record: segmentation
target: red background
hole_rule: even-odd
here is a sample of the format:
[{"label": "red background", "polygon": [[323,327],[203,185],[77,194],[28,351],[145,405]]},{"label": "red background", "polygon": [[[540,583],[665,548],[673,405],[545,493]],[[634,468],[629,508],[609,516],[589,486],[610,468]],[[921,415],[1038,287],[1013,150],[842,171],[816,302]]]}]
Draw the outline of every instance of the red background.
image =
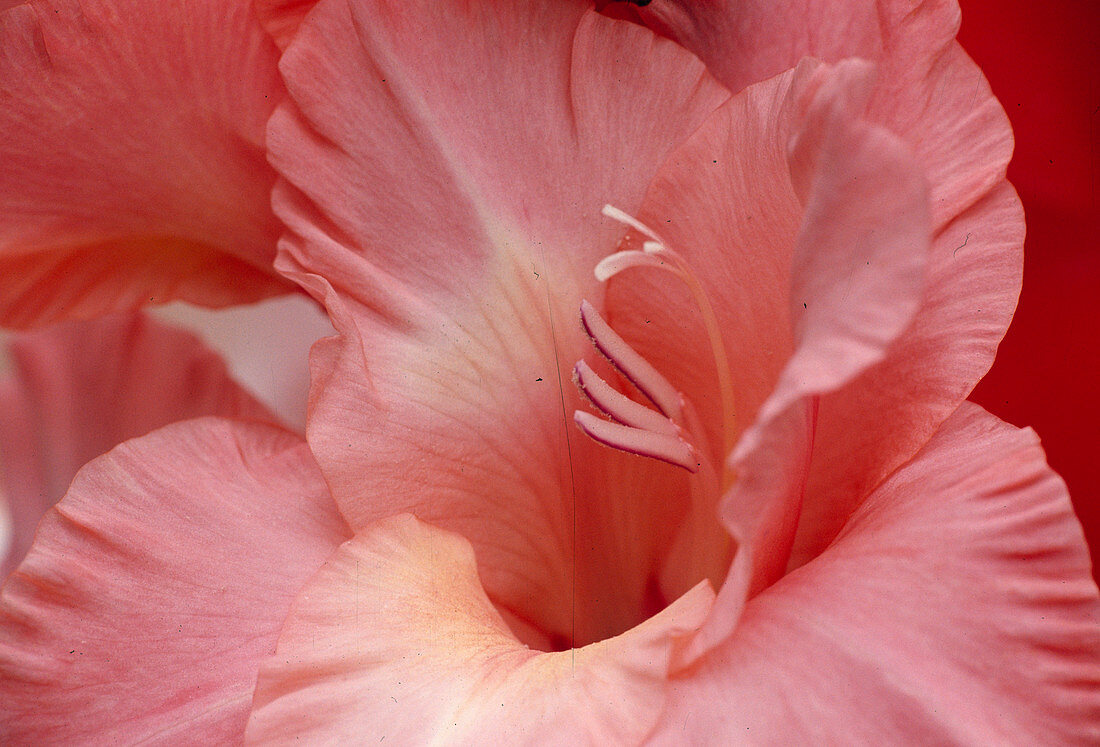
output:
[{"label": "red background", "polygon": [[1011,423],[1033,427],[1041,437],[1051,466],[1065,478],[1092,549],[1094,576],[1100,565],[1100,269],[1100,220],[1097,216],[1100,158],[1100,3],[1095,0],[1059,0],[1049,3],[1015,0],[961,0],[963,19],[959,40],[984,71],[1013,124],[1017,146],[1008,174],[1023,203],[1027,219],[1024,285],[1016,317],[999,351],[994,367],[970,398]]}]

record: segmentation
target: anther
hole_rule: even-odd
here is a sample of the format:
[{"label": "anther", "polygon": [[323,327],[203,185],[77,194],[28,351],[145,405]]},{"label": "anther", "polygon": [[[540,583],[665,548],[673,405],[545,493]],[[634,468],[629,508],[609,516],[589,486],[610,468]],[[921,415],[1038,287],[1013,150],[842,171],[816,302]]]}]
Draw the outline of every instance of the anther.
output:
[{"label": "anther", "polygon": [[657,412],[627,397],[615,389],[595,372],[585,361],[581,359],[574,368],[573,381],[593,406],[617,422],[625,425],[675,437],[680,437],[681,430],[673,421]]},{"label": "anther", "polygon": [[607,446],[623,451],[660,460],[683,468],[695,474],[699,467],[699,460],[692,446],[679,437],[612,422],[583,411],[574,411],[574,422],[592,439]]},{"label": "anther", "polygon": [[679,421],[681,415],[681,394],[653,366],[614,331],[587,300],[581,300],[581,318],[584,329],[597,349],[668,418]]},{"label": "anther", "polygon": [[728,455],[732,451],[736,427],[732,377],[719,325],[713,309],[701,284],[684,258],[677,252],[669,248],[657,233],[636,218],[613,206],[605,205],[601,213],[637,231],[647,238],[642,245],[642,250],[626,250],[617,252],[603,259],[595,268],[595,277],[602,283],[628,268],[648,266],[671,272],[684,282],[694,297],[710,342],[718,380],[718,386],[722,402],[723,424],[723,453]]}]

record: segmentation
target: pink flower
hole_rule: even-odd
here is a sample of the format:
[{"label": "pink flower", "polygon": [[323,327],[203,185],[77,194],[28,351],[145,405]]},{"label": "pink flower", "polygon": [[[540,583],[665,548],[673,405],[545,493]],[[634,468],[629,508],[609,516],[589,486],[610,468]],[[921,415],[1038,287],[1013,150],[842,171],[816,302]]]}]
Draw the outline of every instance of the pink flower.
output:
[{"label": "pink flower", "polygon": [[953,40],[958,11],[953,3],[755,3],[647,6],[643,18],[667,37],[562,0],[492,4],[323,0],[306,15],[306,3],[263,3],[260,10],[284,50],[279,67],[287,92],[268,122],[265,149],[278,175],[272,205],[286,228],[274,266],[325,305],[338,334],[314,346],[307,441],[258,421],[205,418],[172,425],[122,445],[83,468],[0,593],[0,709],[12,740],[304,741],[613,742],[1089,742],[1100,738],[1100,600],[1063,483],[1046,466],[1037,440],[963,401],[990,364],[1019,292],[1023,216],[1004,175],[1012,136],[981,75]]}]

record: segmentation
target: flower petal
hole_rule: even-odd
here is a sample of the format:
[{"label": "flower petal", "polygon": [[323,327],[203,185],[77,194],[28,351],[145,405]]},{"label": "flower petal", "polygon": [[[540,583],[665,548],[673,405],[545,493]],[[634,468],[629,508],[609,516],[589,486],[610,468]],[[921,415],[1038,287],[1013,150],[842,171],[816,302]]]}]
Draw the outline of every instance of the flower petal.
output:
[{"label": "flower petal", "polygon": [[[797,524],[815,436],[818,399],[879,362],[919,308],[930,236],[927,186],[913,153],[895,137],[863,119],[874,71],[868,63],[850,61],[831,67],[806,61],[798,69],[740,92],[671,157],[652,187],[642,212],[643,220],[661,226],[665,240],[685,257],[712,298],[731,358],[741,438],[731,460],[738,478],[718,508],[738,548],[714,614],[692,644],[691,656],[725,638],[736,622],[743,599],[778,578],[784,570]],[[680,319],[653,311],[683,305],[655,273],[638,270],[635,278],[616,276],[608,295],[609,311],[632,342],[697,404],[717,401],[716,377],[709,343],[697,322],[695,333]],[[712,415],[711,443],[722,443],[719,420]],[[680,579],[678,588],[666,589],[666,596],[681,592],[690,579]]]},{"label": "flower petal", "polygon": [[255,11],[261,22],[280,48],[285,49],[293,38],[306,15],[317,4],[317,0],[254,0]]},{"label": "flower petal", "polygon": [[974,405],[964,404],[913,460],[882,484],[856,511],[832,547],[749,602],[736,633],[696,669],[679,676],[657,743],[731,739],[785,743],[1095,744],[1100,738],[1100,598],[1089,572],[1088,553],[1062,481],[1047,467],[1035,433],[1006,425]]},{"label": "flower petal", "polygon": [[279,630],[295,593],[347,535],[305,444],[296,436],[267,425],[203,419],[170,426],[121,446],[82,469],[64,499],[44,517],[33,548],[0,592],[0,713],[7,740],[16,743],[134,743],[144,741],[231,743],[241,740],[260,660],[274,650]]},{"label": "flower petal", "polygon": [[684,0],[662,0],[639,11],[645,22],[682,44],[701,58],[716,77],[734,92],[795,67],[803,57],[812,57],[830,63],[854,57],[872,60],[880,56],[883,42],[876,1],[872,0],[834,0],[830,2],[808,2],[804,0],[715,0],[705,3],[695,3]]},{"label": "flower petal", "polygon": [[723,0],[706,4],[672,0],[651,5],[642,11],[649,21],[703,59],[712,74],[734,91],[787,70],[808,56],[832,63],[855,57],[874,61],[880,72],[868,109],[868,117],[901,137],[917,151],[931,182],[934,224],[937,230],[982,197],[1002,179],[1012,151],[1012,135],[1004,113],[980,71],[954,39],[959,26],[959,9],[956,0],[846,0],[826,3],[797,0]]},{"label": "flower petal", "polygon": [[[315,347],[313,400],[309,439],[341,509],[354,528],[403,510],[465,535],[475,545],[487,590],[493,600],[566,642],[598,640],[626,629],[655,611],[641,609],[654,556],[665,539],[650,528],[673,525],[683,510],[683,477],[669,468],[592,444],[572,425],[572,410],[585,408],[569,376],[576,360],[594,353],[578,322],[582,297],[599,306],[602,292],[592,270],[623,236],[620,224],[600,216],[604,203],[635,210],[660,162],[727,96],[688,52],[634,24],[602,18],[578,2],[513,2],[505,6],[440,2],[346,2],[327,0],[310,12],[281,63],[293,102],[274,113],[269,133],[272,161],[287,180],[276,188],[274,204],[291,231],[281,244],[279,264],[325,304],[341,337]],[[570,615],[573,597],[600,610]]]},{"label": "flower petal", "polygon": [[804,509],[791,561],[796,566],[817,554],[839,529],[848,513],[897,463],[922,445],[934,428],[967,395],[992,362],[1015,308],[1021,281],[1024,222],[1019,201],[1013,188],[1004,182],[936,235],[929,258],[928,288],[914,321],[891,347],[887,359],[821,401],[813,465],[808,481]]},{"label": "flower petal", "polygon": [[13,569],[30,547],[35,528],[45,511],[64,495],[74,475],[87,462],[128,439],[140,436],[169,423],[206,415],[217,415],[274,421],[264,408],[230,378],[221,360],[190,334],[155,322],[139,313],[112,315],[88,322],[68,322],[20,335],[8,343],[14,370],[0,384],[0,493],[7,499],[12,515],[14,537],[11,551],[0,567],[0,581]]},{"label": "flower petal", "polygon": [[264,126],[283,91],[276,70],[276,51],[254,18],[248,3],[207,0],[182,4],[116,0],[34,0],[0,14],[0,249],[0,324],[23,327],[64,318],[83,318],[177,298],[215,306],[253,300],[291,289],[272,267],[279,227],[268,205],[274,175],[264,158]]},{"label": "flower petal", "polygon": [[478,577],[472,548],[465,539],[402,515],[374,524],[343,545],[298,597],[274,653],[262,667],[246,736],[248,743],[371,742],[426,743],[441,740],[453,743],[636,743],[653,727],[665,696],[665,682],[673,645],[699,625],[714,595],[704,582],[654,618],[620,636],[576,650],[553,653],[535,653],[516,640],[486,596]]},{"label": "flower petal", "polygon": [[889,358],[820,402],[817,444],[792,563],[798,565],[820,551],[867,492],[920,447],[988,370],[1011,318],[1019,292],[1023,221],[1018,199],[1003,179],[1014,141],[1006,118],[982,74],[954,39],[960,20],[955,0],[882,0],[847,0],[843,3],[747,2],[689,3],[673,0],[645,7],[646,20],[699,55],[718,79],[735,90],[793,66],[806,55],[832,62],[852,56],[875,60],[878,72],[865,117],[901,137],[915,152],[930,184],[934,245],[929,261],[929,293],[914,324],[894,343]]}]

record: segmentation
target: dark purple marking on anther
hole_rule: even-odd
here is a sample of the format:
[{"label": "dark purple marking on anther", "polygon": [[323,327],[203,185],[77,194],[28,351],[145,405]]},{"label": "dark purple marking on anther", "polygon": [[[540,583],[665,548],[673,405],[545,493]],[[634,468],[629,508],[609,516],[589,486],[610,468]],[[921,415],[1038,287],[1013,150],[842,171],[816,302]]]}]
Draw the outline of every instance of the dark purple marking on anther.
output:
[{"label": "dark purple marking on anther", "polygon": [[641,456],[653,458],[682,468],[692,473],[698,472],[700,460],[691,445],[678,437],[646,430],[608,421],[586,412],[574,411],[574,422],[592,439],[611,448]]},{"label": "dark purple marking on anther", "polygon": [[585,361],[581,360],[574,366],[573,381],[594,407],[617,422],[629,426],[672,436],[679,437],[680,431],[675,423],[658,412],[623,395],[596,373]]},{"label": "dark purple marking on anther", "polygon": [[682,406],[680,393],[642,356],[614,331],[587,300],[581,300],[581,318],[583,328],[598,351],[604,356],[667,417],[675,421],[680,419]]}]

